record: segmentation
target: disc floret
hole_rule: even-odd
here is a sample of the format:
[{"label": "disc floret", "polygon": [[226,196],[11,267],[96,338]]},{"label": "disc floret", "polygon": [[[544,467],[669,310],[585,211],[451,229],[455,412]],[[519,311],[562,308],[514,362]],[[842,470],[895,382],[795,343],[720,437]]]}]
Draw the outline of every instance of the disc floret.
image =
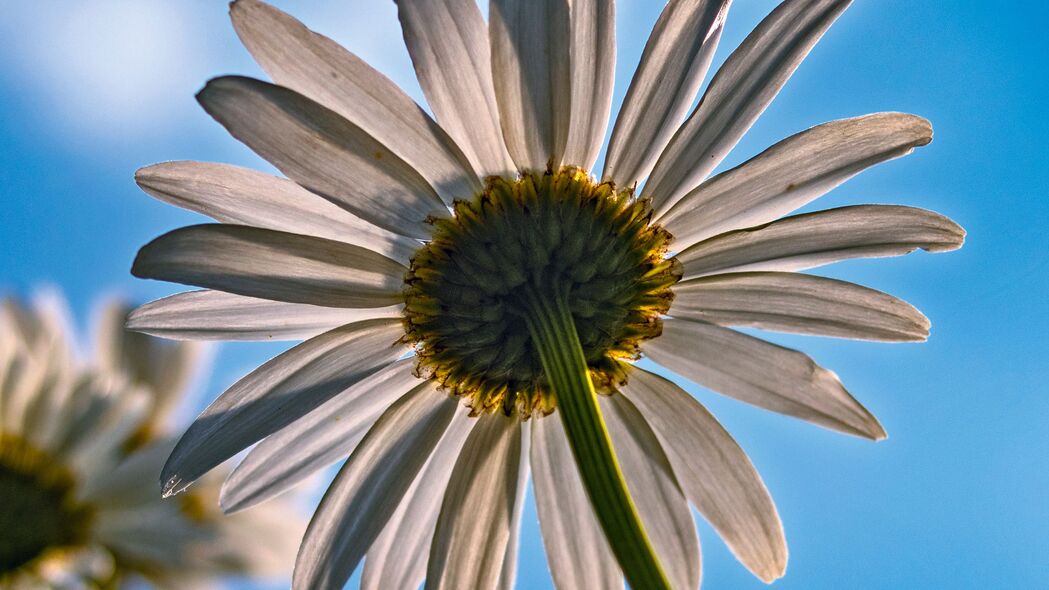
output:
[{"label": "disc floret", "polygon": [[661,334],[661,316],[669,309],[673,296],[670,287],[681,278],[679,263],[667,256],[671,235],[651,222],[652,210],[648,200],[635,199],[631,189],[619,190],[610,182],[596,183],[581,169],[568,167],[544,173],[526,172],[517,180],[489,177],[484,190],[473,198],[454,202],[452,217],[433,220],[433,238],[414,255],[406,277],[405,338],[417,349],[419,375],[434,379],[452,393],[463,398],[475,413],[501,411],[526,418],[537,412],[548,415],[556,405],[525,320],[539,301],[565,300],[572,314],[592,379],[600,391],[608,393],[627,379],[621,361],[637,358],[640,342]]}]

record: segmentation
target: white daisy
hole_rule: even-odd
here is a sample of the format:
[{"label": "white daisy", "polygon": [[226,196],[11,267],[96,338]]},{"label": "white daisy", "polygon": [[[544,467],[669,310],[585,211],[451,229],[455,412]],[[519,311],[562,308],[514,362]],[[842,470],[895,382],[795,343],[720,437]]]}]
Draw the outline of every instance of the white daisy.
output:
[{"label": "white daisy", "polygon": [[615,53],[613,1],[491,0],[487,24],[474,0],[398,0],[406,43],[434,118],[362,60],[274,8],[255,0],[237,0],[230,8],[236,32],[275,84],[234,76],[212,79],[197,97],[205,110],[288,179],[221,164],[174,161],[141,169],[136,178],[148,194],[222,222],[178,229],[143,247],[134,263],[134,275],[205,287],[150,303],[130,316],[132,329],[180,339],[306,339],[239,381],[212,404],[183,436],[162,472],[165,492],[176,493],[235,454],[258,442],[225,483],[222,506],[232,512],[273,497],[318,469],[349,456],[315,513],[298,555],[295,588],[340,588],[363,559],[362,587],[494,588],[513,585],[521,507],[530,470],[552,575],[559,588],[621,587],[624,573],[633,588],[699,586],[700,550],[689,502],[705,516],[744,565],[766,582],[783,575],[787,553],[779,518],[764,485],[742,450],[699,402],[669,381],[632,365],[642,356],[719,393],[843,432],[878,440],[886,435],[874,417],[810,357],[731,329],[741,327],[883,341],[925,340],[930,324],[916,309],[889,295],[844,282],[795,272],[841,260],[951,250],[963,242],[962,228],[935,213],[904,206],[854,206],[785,217],[869,166],[901,156],[932,140],[929,122],[910,114],[882,113],[827,123],[787,138],[733,169],[710,176],[849,2],[844,0],[786,0],[763,21],[717,71],[695,110],[686,117],[716,50],[730,1],[671,0],[656,23],[611,134],[600,182],[591,177],[610,111]]},{"label": "white daisy", "polygon": [[[197,587],[228,574],[279,575],[281,565],[289,562],[301,527],[286,502],[230,520],[213,508],[221,477],[180,499],[162,500],[157,492],[156,478],[175,441],[150,421],[159,408],[155,377],[164,371],[174,385],[192,364],[169,365],[166,361],[178,355],[188,359],[185,345],[152,347],[156,339],[133,334],[145,350],[167,350],[168,355],[152,357],[157,374],[130,376],[115,369],[132,359],[109,359],[115,366],[104,368],[79,361],[60,304],[54,298],[32,310],[12,300],[0,301],[0,588],[116,588],[131,580],[145,579],[159,587],[176,588]],[[261,534],[275,537],[265,542]]]}]

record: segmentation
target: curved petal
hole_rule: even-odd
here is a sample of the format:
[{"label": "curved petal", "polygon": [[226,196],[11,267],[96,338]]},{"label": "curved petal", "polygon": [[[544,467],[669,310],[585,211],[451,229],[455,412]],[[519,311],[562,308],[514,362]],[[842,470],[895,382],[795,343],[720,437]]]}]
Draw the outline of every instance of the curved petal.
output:
[{"label": "curved petal", "polygon": [[290,424],[310,411],[403,355],[407,347],[397,342],[403,332],[398,319],[383,319],[356,323],[341,327],[304,342],[269,361],[230,387],[202,412],[181,438],[161,472],[164,495],[177,493],[208,471],[254,443]]},{"label": "curved petal", "polygon": [[671,0],[666,5],[652,31],[619,113],[611,136],[602,177],[624,187],[635,185],[647,176],[689,109],[706,75],[721,37],[731,0]]},{"label": "curved petal", "polygon": [[694,520],[686,499],[662,446],[652,430],[636,407],[622,395],[599,396],[601,409],[626,481],[642,521],[673,588],[699,588],[701,576],[701,558],[699,540]]},{"label": "curved petal", "polygon": [[140,169],[135,174],[136,183],[147,193],[160,200],[210,217],[222,223],[252,226],[346,242],[377,252],[403,263],[407,262],[419,247],[419,242],[379,228],[289,180],[253,170],[225,164],[187,161],[177,161],[157,164]]},{"label": "curved petal", "polygon": [[287,490],[317,471],[350,455],[377,419],[391,404],[411,390],[424,385],[413,375],[416,358],[406,358],[390,364],[345,389],[278,431],[270,435],[252,449],[228,477],[221,489],[220,504],[225,512],[235,512],[265,501]]},{"label": "curved petal", "polygon": [[417,76],[427,100],[437,119],[462,148],[475,169],[482,177],[492,175],[511,176],[516,170],[504,143],[494,89],[487,26],[475,0],[397,0],[398,12],[406,43]]},{"label": "curved petal", "polygon": [[685,196],[656,221],[675,236],[675,246],[682,248],[727,231],[768,223],[809,203],[870,166],[909,154],[915,147],[928,144],[932,138],[932,127],[924,118],[899,113],[881,113],[823,124],[797,134],[774,145],[745,163],[705,182]]},{"label": "curved petal", "polygon": [[401,317],[401,305],[376,308],[336,308],[272,301],[210,290],[178,293],[146,304],[132,311],[127,320],[127,329],[169,339],[184,340],[301,340],[313,337],[341,325],[371,319]]},{"label": "curved petal", "polygon": [[139,250],[131,271],[137,277],[169,281],[219,290],[246,296],[331,307],[370,308],[401,304],[405,267],[379,254],[360,247],[330,240],[245,226],[206,224],[177,229],[157,238]]},{"label": "curved petal", "polygon": [[476,173],[461,150],[442,128],[393,82],[359,58],[330,39],[310,30],[294,18],[267,4],[256,0],[238,0],[230,6],[231,18],[238,35],[259,64],[276,83],[293,90],[334,111],[392,150],[425,178],[446,203],[470,197],[481,189]]},{"label": "curved petal", "polygon": [[325,494],[312,519],[301,544],[294,571],[292,587],[297,590],[324,588],[342,588],[369,548],[400,504],[405,493],[443,435],[458,406],[457,400],[441,394],[428,382],[425,386],[414,389],[399,400],[382,415],[344,465]]},{"label": "curved petal", "polygon": [[569,129],[564,152],[564,162],[589,171],[593,166],[603,143],[611,109],[616,53],[615,24],[615,2],[611,0],[571,0],[570,5],[570,99]]},{"label": "curved petal", "polygon": [[714,275],[681,282],[673,286],[675,297],[669,314],[674,317],[706,321],[725,326],[742,326],[774,331],[879,341],[923,341],[928,337],[930,322],[917,309],[902,300],[878,291],[843,281],[797,273],[753,272]]},{"label": "curved petal", "polygon": [[964,243],[965,231],[951,220],[933,212],[912,207],[885,205],[862,205],[845,207],[792,216],[758,227],[726,233],[691,246],[676,256],[683,266],[684,279],[719,273],[749,271],[788,271],[808,269],[847,259],[895,256],[902,255],[921,249],[931,252],[943,252],[957,249]]},{"label": "curved petal", "polygon": [[555,169],[561,164],[568,135],[571,98],[570,57],[571,32],[568,0],[489,0],[489,28],[494,86],[503,134],[508,151],[519,169],[542,171],[551,166]]},{"label": "curved petal", "polygon": [[449,480],[437,523],[427,567],[426,588],[445,589],[468,588],[482,590],[498,588],[503,572],[503,566],[514,530],[514,514],[524,497],[518,497],[521,470],[526,468],[522,455],[522,432],[520,419],[499,414],[481,416],[467,439]]},{"label": "curved petal", "polygon": [[623,576],[594,513],[578,472],[560,417],[554,415],[533,420],[531,454],[535,500],[544,545],[555,586],[563,590],[590,588],[596,590],[623,590]]},{"label": "curved petal", "polygon": [[835,374],[819,366],[806,355],[736,331],[705,322],[680,319],[668,319],[664,321],[662,336],[642,344],[642,351],[657,363],[711,390],[772,411],[806,420],[833,430],[875,440],[885,439],[886,433],[874,416],[847,392]]},{"label": "curved petal", "polygon": [[698,106],[674,136],[658,160],[641,194],[652,199],[658,217],[714,170],[770,103],[826,30],[849,5],[852,0],[786,0],[773,10],[729,57],[715,75]]},{"label": "curved petal", "polygon": [[427,181],[401,158],[358,126],[319,104],[289,89],[244,77],[228,76],[211,80],[196,96],[203,108],[233,135],[295,182],[381,228],[412,238],[425,239],[431,234],[425,220],[432,216],[447,216],[447,209]]},{"label": "curved petal", "polygon": [[788,552],[781,522],[774,504],[761,478],[745,453],[715,418],[695,399],[670,381],[641,369],[631,371],[629,383],[622,391],[636,406],[659,438],[686,495],[718,532],[733,553],[748,569],[765,582],[771,582],[785,573]]},{"label": "curved petal", "polygon": [[453,418],[444,436],[438,444],[429,460],[405,494],[405,498],[384,529],[368,550],[360,585],[361,590],[417,590],[425,577],[427,560],[443,497],[452,471],[464,443],[477,421],[468,416],[469,410],[463,406]]}]

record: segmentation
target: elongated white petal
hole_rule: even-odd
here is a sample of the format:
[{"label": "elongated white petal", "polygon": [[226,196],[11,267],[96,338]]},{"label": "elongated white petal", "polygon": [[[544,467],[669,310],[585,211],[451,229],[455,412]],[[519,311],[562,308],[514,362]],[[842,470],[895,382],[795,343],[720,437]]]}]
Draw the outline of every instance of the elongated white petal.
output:
[{"label": "elongated white petal", "polygon": [[371,319],[400,317],[400,305],[377,308],[337,308],[273,301],[209,290],[180,293],[148,303],[134,310],[128,317],[127,329],[170,339],[185,340],[300,340],[312,337],[344,324]]},{"label": "elongated white petal", "polygon": [[705,77],[719,42],[731,0],[671,0],[664,8],[649,38],[617,118],[610,141],[602,178],[612,180],[622,187],[629,187],[645,178],[687,113]]},{"label": "elongated white petal", "polygon": [[350,455],[356,446],[379,417],[391,404],[411,390],[423,384],[413,374],[416,358],[407,358],[392,363],[348,387],[282,429],[270,435],[252,449],[225,481],[221,491],[220,503],[225,512],[240,511],[286,491],[317,471]]},{"label": "elongated white petal", "polygon": [[733,330],[705,322],[680,319],[666,319],[664,323],[662,336],[642,344],[643,352],[654,361],[714,391],[775,412],[803,419],[830,429],[875,440],[886,438],[885,432],[874,416],[847,392],[835,374],[819,366],[806,355]]},{"label": "elongated white petal", "polygon": [[417,590],[425,575],[430,546],[447,484],[464,442],[478,420],[468,417],[469,410],[463,406],[455,415],[427,463],[405,494],[404,499],[379,536],[372,544],[368,551],[360,584],[361,590]]},{"label": "elongated white petal", "polygon": [[933,253],[955,250],[964,243],[965,231],[952,221],[934,212],[910,207],[886,205],[863,205],[844,207],[788,217],[759,227],[726,233],[701,242],[684,250],[676,256],[682,264],[685,279],[717,273],[748,271],[787,271],[808,269],[847,259],[905,255],[919,248]]},{"label": "elongated white petal", "polygon": [[475,0],[397,0],[398,11],[406,45],[425,96],[438,121],[459,144],[480,176],[512,175],[515,168],[504,143],[492,78],[491,55],[486,24]]},{"label": "elongated white petal", "polygon": [[520,465],[516,473],[517,485],[511,510],[510,533],[503,559],[497,586],[498,590],[511,590],[516,589],[518,552],[520,543],[521,523],[527,491],[530,472],[530,434],[531,422],[522,422],[521,427],[521,446],[519,455]]},{"label": "elongated white petal", "polygon": [[367,551],[398,507],[405,493],[443,435],[458,406],[456,400],[440,393],[429,383],[403,396],[382,415],[340,471],[324,496],[308,527],[297,557],[292,587],[297,590],[312,590],[320,588],[342,588]]},{"label": "elongated white petal", "polygon": [[658,215],[664,212],[713,171],[770,103],[818,40],[849,4],[852,0],[786,0],[772,11],[729,57],[713,78],[698,106],[674,136],[658,160],[644,188],[643,195],[651,198]]},{"label": "elongated white petal", "polygon": [[516,505],[524,500],[518,497],[520,471],[523,467],[521,422],[519,418],[495,414],[481,416],[466,441],[448,483],[437,523],[427,567],[426,589],[451,589],[468,588],[480,590],[491,590],[498,586],[511,536]]},{"label": "elongated white petal", "polygon": [[140,187],[154,197],[174,205],[206,215],[222,223],[246,225],[336,240],[360,246],[405,263],[419,247],[419,242],[382,229],[360,218],[289,180],[253,170],[225,164],[188,161],[173,161],[153,165],[137,170],[135,178]]},{"label": "elongated white petal", "polygon": [[615,3],[611,0],[571,0],[570,5],[570,103],[569,128],[563,162],[589,170],[596,160],[604,139],[611,107],[616,56],[615,23]]},{"label": "elongated white petal", "polygon": [[590,588],[597,590],[622,590],[623,576],[594,513],[578,472],[560,417],[554,415],[533,420],[531,454],[535,499],[543,541],[555,586],[563,590]]},{"label": "elongated white petal", "polygon": [[274,82],[291,89],[334,111],[390,149],[421,174],[447,203],[472,196],[481,189],[477,176],[465,155],[442,128],[393,82],[359,58],[330,39],[310,30],[294,18],[258,0],[238,0],[231,5],[231,18],[241,40]]},{"label": "elongated white petal", "polygon": [[930,324],[927,318],[906,302],[881,292],[843,281],[796,273],[768,272],[751,272],[714,275],[680,282],[673,287],[675,297],[670,313],[673,317],[701,320],[725,326],[743,326],[775,331],[880,341],[922,341],[927,338]]},{"label": "elongated white petal", "polygon": [[180,491],[208,471],[247,447],[300,418],[318,406],[396,359],[405,352],[406,346],[396,343],[402,332],[399,321],[390,318],[349,324],[308,340],[269,361],[233,385],[202,412],[182,437],[162,471],[163,492],[167,495]]},{"label": "elongated white petal", "polygon": [[233,135],[297,183],[381,228],[406,236],[421,239],[429,238],[430,232],[425,222],[429,216],[446,216],[448,211],[427,181],[400,157],[359,127],[321,105],[289,89],[244,77],[229,76],[211,80],[196,97],[204,109]]},{"label": "elongated white petal", "polygon": [[550,165],[555,169],[561,164],[568,135],[571,99],[570,54],[571,40],[569,7],[567,0],[489,0],[489,28],[494,86],[503,134],[508,151],[519,169],[544,170]]},{"label": "elongated white petal", "polygon": [[652,430],[636,407],[622,395],[599,396],[601,408],[628,487],[637,507],[640,517],[673,588],[699,588],[701,576],[701,558],[699,541],[694,520],[686,499],[662,446]]},{"label": "elongated white petal", "polygon": [[159,237],[140,249],[131,271],[136,277],[170,281],[224,291],[246,296],[331,307],[376,308],[400,303],[405,267],[384,256],[361,247],[325,239],[245,226],[207,224],[180,228]]},{"label": "elongated white petal", "polygon": [[901,113],[882,113],[837,121],[817,126],[779,142],[740,166],[716,176],[687,194],[656,221],[675,236],[675,246],[683,248],[724,232],[770,222],[809,203],[868,167],[908,154],[916,147],[930,143],[933,130],[926,119]]},{"label": "elongated white petal", "polygon": [[769,582],[783,575],[787,564],[787,547],[781,523],[775,506],[761,478],[745,453],[727,431],[698,401],[670,381],[641,369],[631,372],[629,383],[622,391],[636,406],[659,438],[686,495],[718,532],[736,557],[761,580]]}]

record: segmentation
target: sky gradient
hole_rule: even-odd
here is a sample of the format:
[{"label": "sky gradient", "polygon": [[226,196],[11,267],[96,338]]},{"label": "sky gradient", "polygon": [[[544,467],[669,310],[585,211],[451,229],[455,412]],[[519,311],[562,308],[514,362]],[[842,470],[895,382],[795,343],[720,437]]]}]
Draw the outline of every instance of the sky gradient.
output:
[{"label": "sky gradient", "polygon": [[[882,420],[890,439],[877,443],[854,439],[740,404],[694,386],[688,387],[732,432],[762,473],[783,519],[791,555],[787,575],[774,588],[1042,588],[1049,573],[1049,398],[1044,378],[1049,362],[1049,176],[1048,57],[1044,27],[1049,11],[1045,2],[918,2],[858,1],[832,28],[722,168],[737,164],[787,135],[829,120],[882,111],[908,111],[931,119],[936,139],[912,155],[870,170],[805,209],[862,203],[895,203],[928,208],[953,218],[969,231],[966,247],[955,253],[842,263],[818,271],[898,295],[923,311],[934,324],[929,343],[894,345],[775,335],[772,340],[803,350],[832,371]],[[204,1],[43,0],[12,4],[0,25],[0,203],[0,292],[27,295],[46,285],[62,289],[82,324],[101,295],[119,294],[139,303],[180,290],[174,285],[135,280],[127,272],[138,247],[166,231],[201,218],[152,200],[136,188],[131,177],[138,166],[171,159],[212,160],[271,169],[200,111],[192,97],[209,77],[230,73],[261,75],[227,23],[225,2]],[[313,0],[275,3],[359,54],[421,101],[391,0]],[[661,2],[622,0],[618,4],[617,110]],[[710,527],[700,520],[705,588],[763,588],[734,558]],[[199,395],[206,400],[283,347],[270,344],[232,344],[216,351],[214,373]],[[550,583],[532,506],[526,510],[518,583],[521,588],[548,588]],[[770,0],[740,0],[733,7],[715,65],[721,61],[776,3]]]}]

